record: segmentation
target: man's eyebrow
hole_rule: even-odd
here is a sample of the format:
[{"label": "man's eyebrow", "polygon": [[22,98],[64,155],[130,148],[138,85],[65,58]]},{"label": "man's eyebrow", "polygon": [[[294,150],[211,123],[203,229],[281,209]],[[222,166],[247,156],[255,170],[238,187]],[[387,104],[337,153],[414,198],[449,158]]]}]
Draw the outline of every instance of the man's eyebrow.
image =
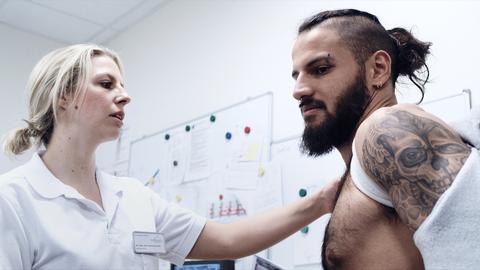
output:
[{"label": "man's eyebrow", "polygon": [[[319,62],[323,64],[332,64],[333,60],[333,59],[330,53],[326,53],[318,56],[312,59],[306,64],[306,69],[310,68],[315,65],[319,63]],[[294,70],[291,72],[291,76],[295,79],[295,78],[298,74],[298,70]]]},{"label": "man's eyebrow", "polygon": [[331,64],[333,59],[330,53],[327,54],[318,56],[309,61],[306,65],[307,69],[308,68],[320,62],[323,63],[327,64]]}]

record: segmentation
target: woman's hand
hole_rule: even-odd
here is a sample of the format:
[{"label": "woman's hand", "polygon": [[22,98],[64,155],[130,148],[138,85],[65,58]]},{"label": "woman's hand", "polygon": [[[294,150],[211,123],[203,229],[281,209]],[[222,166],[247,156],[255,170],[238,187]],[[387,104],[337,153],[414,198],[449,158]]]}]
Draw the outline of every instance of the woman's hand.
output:
[{"label": "woman's hand", "polygon": [[333,212],[340,190],[341,184],[342,183],[341,178],[337,178],[337,179],[331,181],[321,188],[315,195],[317,198],[317,204],[320,208],[320,211],[321,215]]}]

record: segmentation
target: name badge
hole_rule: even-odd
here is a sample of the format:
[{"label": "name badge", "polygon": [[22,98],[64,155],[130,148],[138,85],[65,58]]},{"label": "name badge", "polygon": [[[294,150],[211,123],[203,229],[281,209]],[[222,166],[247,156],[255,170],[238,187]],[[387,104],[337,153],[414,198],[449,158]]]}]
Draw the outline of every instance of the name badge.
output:
[{"label": "name badge", "polygon": [[157,254],[166,252],[165,247],[165,242],[164,238],[160,233],[152,232],[145,232],[133,231],[133,238],[134,252],[138,254]]}]

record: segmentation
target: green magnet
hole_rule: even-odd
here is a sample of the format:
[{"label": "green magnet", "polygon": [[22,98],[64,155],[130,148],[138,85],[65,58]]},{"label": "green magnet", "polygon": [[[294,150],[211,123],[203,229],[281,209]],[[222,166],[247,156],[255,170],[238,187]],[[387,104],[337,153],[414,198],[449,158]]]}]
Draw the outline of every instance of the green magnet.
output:
[{"label": "green magnet", "polygon": [[302,187],[299,191],[299,196],[301,197],[305,197],[307,194],[307,190],[303,188]]}]

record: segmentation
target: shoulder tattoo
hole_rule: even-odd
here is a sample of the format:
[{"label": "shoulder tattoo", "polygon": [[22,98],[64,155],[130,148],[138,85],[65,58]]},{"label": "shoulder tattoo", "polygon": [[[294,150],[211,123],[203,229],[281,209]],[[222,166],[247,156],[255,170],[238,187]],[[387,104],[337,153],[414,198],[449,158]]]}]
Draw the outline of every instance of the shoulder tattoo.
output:
[{"label": "shoulder tattoo", "polygon": [[416,230],[432,210],[439,197],[448,189],[468,157],[470,153],[470,148],[462,142],[461,138],[442,124],[431,119],[413,114],[405,111],[395,111],[388,113],[375,123],[370,126],[362,148],[362,164],[367,173],[373,176],[374,180],[389,193],[396,210],[401,218],[411,229]]}]

